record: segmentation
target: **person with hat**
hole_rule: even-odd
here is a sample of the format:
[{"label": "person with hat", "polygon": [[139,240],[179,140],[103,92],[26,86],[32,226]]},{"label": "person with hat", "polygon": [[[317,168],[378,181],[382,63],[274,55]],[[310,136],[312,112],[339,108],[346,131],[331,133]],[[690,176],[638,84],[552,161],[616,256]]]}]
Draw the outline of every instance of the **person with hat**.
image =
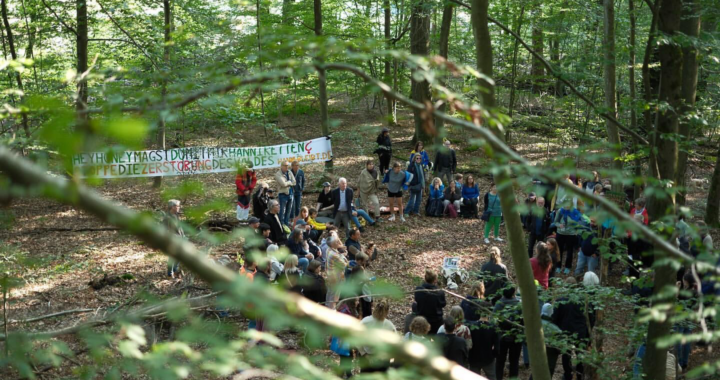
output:
[{"label": "person with hat", "polygon": [[256,185],[257,181],[256,175],[251,162],[247,162],[246,166],[241,166],[238,170],[235,181],[236,185],[236,193],[238,197],[236,213],[238,221],[244,221],[248,219],[250,208],[251,195]]},{"label": "person with hat", "polygon": [[435,176],[439,177],[443,183],[448,184],[453,181],[453,173],[455,173],[457,165],[456,153],[451,147],[450,140],[445,140],[442,148],[437,151],[434,163]]},{"label": "person with hat", "polygon": [[322,184],[323,188],[318,197],[316,209],[318,213],[317,216],[320,217],[324,217],[328,218],[333,217],[333,213],[334,203],[333,201],[330,182],[325,182]]},{"label": "person with hat", "polygon": [[378,146],[374,153],[379,154],[380,166],[379,171],[383,176],[390,168],[390,162],[392,155],[392,145],[390,137],[388,128],[382,128],[381,132],[378,136],[376,140]]},{"label": "person with hat", "polygon": [[264,219],[268,208],[268,204],[271,199],[273,199],[273,190],[269,188],[268,184],[264,182],[260,182],[257,190],[254,194],[252,199],[253,207],[253,215],[258,218],[262,220]]}]

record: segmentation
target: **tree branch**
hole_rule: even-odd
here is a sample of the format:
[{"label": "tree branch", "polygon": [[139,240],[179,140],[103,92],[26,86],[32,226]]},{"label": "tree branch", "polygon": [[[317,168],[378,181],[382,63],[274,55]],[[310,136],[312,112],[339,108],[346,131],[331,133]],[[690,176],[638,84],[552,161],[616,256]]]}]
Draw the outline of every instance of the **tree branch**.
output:
[{"label": "tree branch", "polygon": [[154,67],[156,71],[160,71],[158,66],[154,60],[145,50],[140,44],[136,42],[134,38],[121,26],[109,12],[105,9],[100,0],[96,0],[96,1],[100,8],[102,12],[106,14],[111,21],[130,41],[130,43],[140,50],[148,59]]},{"label": "tree branch", "polygon": [[55,17],[66,29],[72,33],[77,36],[77,31],[73,28],[64,22],[52,8],[47,4],[45,0],[41,0],[43,4]]},{"label": "tree branch", "polygon": [[55,317],[71,314],[78,314],[90,312],[97,310],[95,309],[74,309],[72,310],[68,310],[31,318],[18,320],[8,320],[7,323],[10,324],[18,324],[34,322]]}]

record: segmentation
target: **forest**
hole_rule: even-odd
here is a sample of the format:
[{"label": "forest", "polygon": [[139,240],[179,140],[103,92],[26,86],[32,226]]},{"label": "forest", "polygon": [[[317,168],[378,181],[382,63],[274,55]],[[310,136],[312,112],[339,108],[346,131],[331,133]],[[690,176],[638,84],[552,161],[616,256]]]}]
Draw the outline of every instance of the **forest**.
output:
[{"label": "forest", "polygon": [[492,379],[720,379],[720,252],[712,243],[720,240],[720,4],[715,0],[241,0],[219,1],[175,0],[0,0],[0,293],[0,379]]}]

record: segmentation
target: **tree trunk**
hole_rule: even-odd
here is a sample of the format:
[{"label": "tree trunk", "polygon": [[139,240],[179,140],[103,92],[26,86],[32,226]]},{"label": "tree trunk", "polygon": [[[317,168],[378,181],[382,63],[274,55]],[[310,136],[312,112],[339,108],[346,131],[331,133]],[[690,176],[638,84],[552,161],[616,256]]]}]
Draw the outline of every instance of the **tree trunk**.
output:
[{"label": "tree trunk", "polygon": [[[387,50],[391,50],[391,13],[390,0],[383,0],[384,14],[384,34]],[[390,97],[387,97],[387,111],[386,122],[388,126],[394,125],[396,123],[395,114],[395,109],[396,105],[395,100]],[[384,77],[383,81],[386,83],[392,83],[391,72],[391,65],[393,58],[386,56],[384,60]]]},{"label": "tree trunk", "polygon": [[[411,54],[423,56],[427,56],[429,52],[429,42],[430,16],[427,12],[429,8],[426,0],[421,0],[414,4],[412,9],[410,31],[410,50]],[[433,137],[430,129],[433,128],[428,124],[432,123],[432,119],[428,116],[424,117],[423,112],[419,110],[413,110],[415,133],[412,142],[421,141],[426,145],[431,145]],[[419,82],[415,80],[414,75],[411,84],[411,98],[416,101],[424,104],[431,100],[430,86],[428,82],[424,80]]]},{"label": "tree trunk", "polygon": [[[321,131],[324,136],[330,136],[330,133],[328,119],[328,101],[327,94],[326,71],[321,68],[316,71],[318,71],[318,96],[320,105],[321,123]],[[316,36],[322,36],[323,32],[322,0],[314,0],[314,31]],[[325,162],[325,169],[332,172],[333,164],[332,159]],[[322,63],[322,58],[319,58],[320,63]]]},{"label": "tree trunk", "polygon": [[[681,137],[680,141],[682,145],[678,155],[678,164],[676,178],[676,186],[682,189],[685,185],[686,172],[692,132],[691,127],[691,123],[689,118],[695,106],[695,102],[698,78],[698,51],[692,44],[688,44],[682,48],[683,57],[682,84],[682,97],[684,102],[680,110],[681,119],[678,132]],[[683,15],[680,26],[681,32],[687,36],[697,38],[699,35],[701,25],[700,14],[700,5],[698,0],[685,0],[683,7]],[[678,193],[677,201],[679,205],[684,205],[686,200],[685,195],[685,189]]]},{"label": "tree trunk", "polygon": [[[613,118],[617,119],[616,91],[616,72],[615,49],[615,25],[614,0],[603,0],[604,18],[603,16],[604,36],[604,80],[605,106],[609,113]],[[615,157],[619,158],[622,154],[622,148],[618,126],[606,119],[606,130],[608,134],[608,141],[613,147]],[[613,162],[613,168],[619,172],[623,170],[623,161],[616,159]],[[618,181],[613,181],[613,191],[618,192],[622,192],[622,183]]]},{"label": "tree trunk", "polygon": [[[76,31],[77,66],[76,67],[77,75],[80,76],[88,70],[88,33],[87,0],[76,0],[76,20],[77,24]],[[83,111],[87,108],[88,94],[87,80],[80,80],[77,85],[77,90],[76,111]],[[78,120],[80,127],[89,131],[88,123],[88,117],[86,113],[78,112]]]},{"label": "tree trunk", "polygon": [[[534,380],[550,380],[550,376],[545,347],[536,288],[530,263],[527,257],[527,248],[519,214],[516,208],[515,194],[508,166],[504,164],[504,158],[493,154],[497,164],[501,165],[504,169],[495,176],[505,221],[507,236],[520,290],[522,294],[522,309],[525,333],[530,356],[531,369]],[[477,65],[478,71],[488,78],[493,78],[492,48],[490,34],[488,28],[488,6],[489,0],[472,0],[471,17],[475,40]],[[495,107],[495,102],[493,86],[484,79],[479,79],[479,85],[487,89],[482,94],[482,101],[485,108],[491,109]],[[492,127],[495,135],[502,141],[504,137],[502,131],[496,127]]]},{"label": "tree trunk", "polygon": [[[17,53],[15,48],[14,39],[13,33],[9,22],[8,15],[8,10],[6,0],[1,0],[0,4],[2,17],[7,36],[8,44],[11,56],[14,61],[18,59]],[[23,128],[26,134],[26,137],[30,138],[30,134],[28,122],[27,115],[23,114],[22,117],[22,122]],[[18,88],[23,93],[23,84],[20,72],[15,70],[15,77]],[[20,102],[21,102],[24,95],[20,95]]]},{"label": "tree trunk", "polygon": [[[659,101],[668,103],[676,111],[682,104],[681,88],[682,76],[682,49],[676,44],[668,42],[678,35],[682,9],[682,0],[661,0],[658,18],[658,31],[667,36],[667,41],[658,48],[661,63]],[[676,112],[660,112],[657,117],[655,138],[657,151],[662,153],[656,156],[658,170],[661,180],[675,180],[678,157],[678,148],[674,136],[678,131],[678,116]],[[648,328],[646,352],[643,363],[643,369],[647,379],[665,379],[666,370],[665,365],[658,365],[666,362],[667,348],[662,349],[657,347],[658,341],[669,333],[671,325],[669,316],[662,321],[651,321]],[[659,307],[664,310],[670,310],[675,300],[675,293],[666,291],[666,287],[672,287],[675,283],[676,270],[669,263],[656,267],[655,282],[653,293],[654,300],[653,307]],[[651,195],[648,209],[651,220],[660,220],[663,216],[674,213],[674,198],[667,193],[665,197]],[[656,189],[655,193],[665,189]],[[656,257],[656,261],[664,257]]]},{"label": "tree trunk", "polygon": [[[637,113],[635,73],[636,51],[635,53],[636,43],[636,18],[634,4],[634,0],[628,0],[629,19],[630,23],[629,50],[629,72],[630,120],[630,127],[637,132]],[[635,169],[635,176],[639,178],[642,176],[642,160],[640,156],[634,161]],[[633,199],[638,199],[641,195],[641,188],[640,184],[635,184],[634,189]],[[634,150],[638,151],[640,144],[636,139],[634,142]]]},{"label": "tree trunk", "polygon": [[[510,87],[509,103],[508,107],[509,117],[512,118],[514,109],[515,93],[515,83],[517,71],[517,59],[519,47],[519,40],[515,39],[514,43],[512,63],[512,67]],[[521,35],[522,24],[524,15],[525,5],[522,5],[521,9],[516,22],[515,33]],[[506,142],[510,142],[509,141],[508,136],[506,136]]]},{"label": "tree trunk", "polygon": [[[170,50],[172,25],[171,20],[172,15],[171,10],[171,5],[170,0],[163,0],[164,24],[164,32],[163,65],[163,69],[161,80],[161,98],[164,105],[167,92],[167,77],[170,72]],[[159,149],[166,150],[166,128],[165,117],[161,111],[158,128],[157,143]],[[158,175],[154,180],[154,187],[159,187],[162,185],[163,177]]]},{"label": "tree trunk", "polygon": [[720,227],[720,148],[719,148],[715,166],[708,193],[705,219],[706,225],[713,227]]},{"label": "tree trunk", "polygon": [[[532,28],[532,47],[539,55],[544,56],[544,40],[543,31],[541,23],[541,12],[538,7],[533,13],[534,24]],[[537,93],[541,92],[543,79],[545,72],[545,68],[537,58],[533,58],[531,67],[532,87],[532,92]]]},{"label": "tree trunk", "polygon": [[[452,19],[453,17],[454,7],[451,3],[447,3],[443,10],[440,32],[439,51],[439,55],[448,60],[449,46],[449,39]],[[438,132],[438,138],[443,135],[444,121],[439,118],[435,118],[435,126]],[[438,109],[442,112],[446,112],[447,105],[444,101]],[[441,144],[441,141],[436,141],[436,144]]]},{"label": "tree trunk", "polygon": [[[642,79],[644,100],[647,106],[652,102],[655,97],[655,92],[652,87],[651,83],[650,62],[653,52],[658,20],[658,11],[661,0],[656,0],[652,9],[652,16],[648,38],[643,59],[642,72]],[[643,123],[646,133],[652,133],[653,129],[653,111],[651,107],[644,107],[643,116]],[[649,169],[653,177],[659,178],[659,174],[657,168],[656,156],[655,152],[654,137],[652,137],[651,142]]]}]

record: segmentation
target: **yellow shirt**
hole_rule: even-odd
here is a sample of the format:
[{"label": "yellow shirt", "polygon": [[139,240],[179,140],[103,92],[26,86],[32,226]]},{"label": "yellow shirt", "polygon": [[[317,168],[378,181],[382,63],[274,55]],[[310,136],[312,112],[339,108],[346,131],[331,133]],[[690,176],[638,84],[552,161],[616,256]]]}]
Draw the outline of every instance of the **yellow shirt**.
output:
[{"label": "yellow shirt", "polygon": [[327,227],[326,224],[317,222],[311,217],[309,217],[308,220],[309,225],[313,227],[315,229],[321,231],[326,230]]}]

